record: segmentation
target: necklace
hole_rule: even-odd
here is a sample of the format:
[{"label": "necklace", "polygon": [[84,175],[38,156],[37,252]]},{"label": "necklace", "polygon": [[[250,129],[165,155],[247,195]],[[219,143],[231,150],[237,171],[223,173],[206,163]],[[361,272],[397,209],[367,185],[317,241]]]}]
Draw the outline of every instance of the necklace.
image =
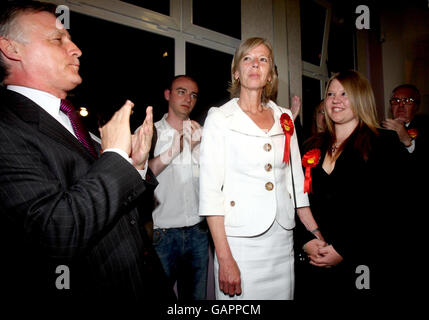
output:
[{"label": "necklace", "polygon": [[331,148],[332,153],[334,153],[338,150],[342,143],[343,142],[338,143],[340,142],[335,142]]}]

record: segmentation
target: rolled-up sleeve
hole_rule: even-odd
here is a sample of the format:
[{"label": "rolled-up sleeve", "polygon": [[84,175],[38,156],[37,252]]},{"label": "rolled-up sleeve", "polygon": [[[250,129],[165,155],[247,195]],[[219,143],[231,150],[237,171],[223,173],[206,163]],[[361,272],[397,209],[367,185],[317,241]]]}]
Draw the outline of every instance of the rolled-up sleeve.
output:
[{"label": "rolled-up sleeve", "polygon": [[224,196],[222,189],[224,183],[225,165],[224,147],[225,143],[225,116],[216,108],[211,108],[205,122],[202,137],[200,152],[200,192],[199,213],[201,216],[218,215],[225,215],[224,202]]}]

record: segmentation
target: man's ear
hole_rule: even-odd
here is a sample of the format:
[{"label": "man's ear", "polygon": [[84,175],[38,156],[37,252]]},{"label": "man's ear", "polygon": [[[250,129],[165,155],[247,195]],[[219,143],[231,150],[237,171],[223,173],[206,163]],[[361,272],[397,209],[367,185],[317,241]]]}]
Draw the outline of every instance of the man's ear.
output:
[{"label": "man's ear", "polygon": [[10,60],[14,60],[17,61],[21,60],[17,44],[15,41],[2,37],[0,37],[0,50],[3,55]]},{"label": "man's ear", "polygon": [[167,100],[165,101],[169,101],[170,97],[170,91],[169,89],[165,89],[164,92],[164,98]]}]

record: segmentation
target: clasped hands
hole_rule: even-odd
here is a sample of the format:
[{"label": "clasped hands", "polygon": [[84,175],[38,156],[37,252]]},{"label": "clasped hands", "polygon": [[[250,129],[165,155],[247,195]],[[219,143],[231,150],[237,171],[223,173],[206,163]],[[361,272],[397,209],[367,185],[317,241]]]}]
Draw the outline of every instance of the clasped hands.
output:
[{"label": "clasped hands", "polygon": [[319,239],[314,239],[304,244],[304,251],[308,256],[310,260],[310,264],[320,267],[331,267],[336,265],[342,261],[343,257],[335,250],[333,246],[328,244],[324,241]]},{"label": "clasped hands", "polygon": [[127,100],[123,106],[119,109],[105,125],[99,128],[101,139],[102,149],[104,150],[112,148],[123,150],[132,159],[134,167],[139,170],[143,170],[146,162],[149,156],[153,133],[153,116],[152,107],[148,106],[146,109],[146,117],[140,129],[135,134],[131,134],[130,125],[130,117],[134,105],[131,101]]}]

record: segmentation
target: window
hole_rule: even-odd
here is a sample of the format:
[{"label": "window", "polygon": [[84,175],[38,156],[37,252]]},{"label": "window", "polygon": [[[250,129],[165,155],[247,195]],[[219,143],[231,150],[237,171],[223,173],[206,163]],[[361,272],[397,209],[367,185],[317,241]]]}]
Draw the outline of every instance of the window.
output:
[{"label": "window", "polygon": [[305,101],[305,107],[303,107],[303,134],[304,140],[310,137],[311,135],[313,113],[315,108],[319,105],[320,101],[322,98],[323,94],[321,91],[321,80],[303,75],[302,80],[302,84],[303,92],[302,90],[303,97],[302,101]]},{"label": "window", "polygon": [[301,3],[301,42],[302,60],[318,66],[320,66],[322,57],[323,42],[325,31],[325,24],[327,13],[327,9],[321,5],[311,0],[303,0]]},{"label": "window", "polygon": [[228,85],[230,81],[230,70],[233,55],[224,53],[197,45],[190,43],[186,43],[186,73],[194,78],[199,83],[199,97],[196,107],[193,112],[192,117],[202,123],[209,108],[213,106],[219,106],[229,100]]},{"label": "window", "polygon": [[308,138],[311,134],[312,120],[313,111],[318,105],[323,96],[325,88],[325,84],[329,77],[328,66],[327,62],[328,58],[328,42],[332,8],[329,2],[322,0],[301,0],[301,25],[302,29],[301,40],[303,66],[302,75],[302,109],[304,133],[304,139]]},{"label": "window", "polygon": [[[81,59],[81,71],[84,81],[74,92],[76,99],[85,96],[85,101],[79,101],[89,109],[90,115],[86,121],[95,122],[91,127],[97,129],[97,119],[91,109],[101,106],[97,111],[97,116],[106,119],[128,98],[135,102],[136,106],[132,118],[132,125],[143,121],[145,108],[148,104],[154,106],[154,121],[158,121],[167,110],[167,105],[162,93],[172,76],[192,72],[205,93],[207,87],[208,95],[201,94],[200,108],[209,108],[229,95],[225,91],[229,78],[229,72],[232,56],[240,42],[241,24],[241,0],[221,1],[215,3],[197,0],[67,0],[66,4],[72,12],[70,25],[73,38],[82,49],[84,53]],[[222,74],[221,78],[205,73],[207,62],[201,59],[204,55],[215,56],[210,63]],[[45,0],[57,4],[64,4],[63,0]],[[205,110],[201,110],[200,121],[204,120]],[[217,21],[211,18],[216,11]],[[224,19],[229,13],[232,19]],[[208,12],[206,5],[210,6]],[[199,25],[193,24],[198,21]]]},{"label": "window", "polygon": [[[158,119],[165,111],[165,103],[163,95],[163,88],[167,86],[166,80],[174,76],[174,39],[137,29],[120,25],[103,20],[72,12],[70,32],[76,45],[82,50],[80,73],[84,81],[71,94],[71,99],[77,107],[84,106],[89,110],[89,116],[84,120],[94,134],[98,134],[98,121],[105,122],[128,98],[135,103],[134,112],[131,119],[132,129],[141,124],[145,116],[146,105],[152,105],[154,109],[154,118]],[[152,49],[148,50],[148,43]]]},{"label": "window", "polygon": [[169,16],[170,14],[170,0],[121,0],[121,2],[125,2],[131,4],[144,8],[163,14]]},{"label": "window", "polygon": [[219,0],[215,1],[199,0],[192,0],[192,23],[199,26],[239,39],[241,38],[241,0]]}]

